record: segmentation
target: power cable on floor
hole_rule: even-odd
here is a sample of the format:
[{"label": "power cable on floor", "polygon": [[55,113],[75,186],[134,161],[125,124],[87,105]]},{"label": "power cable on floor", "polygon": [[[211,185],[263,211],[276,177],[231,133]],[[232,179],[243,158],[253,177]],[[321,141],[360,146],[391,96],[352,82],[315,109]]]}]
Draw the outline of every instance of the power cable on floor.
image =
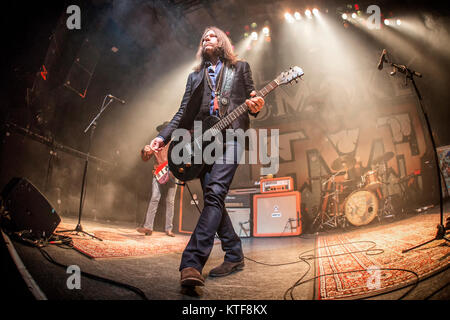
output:
[{"label": "power cable on floor", "polygon": [[[140,297],[145,300],[149,300],[148,299],[145,294],[142,290],[136,287],[123,283],[110,279],[82,271],[81,270],[81,275],[94,280],[106,283],[120,287],[124,288],[133,292],[140,296]],[[42,255],[50,262],[58,266],[67,270],[68,266],[67,266],[56,261],[50,256],[50,254],[41,247],[37,247]]]},{"label": "power cable on floor", "polygon": [[[367,255],[375,255],[382,254],[385,250],[376,248],[376,243],[372,241],[356,241],[352,242],[320,247],[305,251],[299,255],[299,261],[277,264],[270,264],[261,262],[245,257],[246,259],[262,265],[271,266],[282,266],[302,262],[307,264],[308,268],[304,274],[289,288],[285,292],[283,296],[286,301],[288,292],[292,300],[295,300],[293,292],[295,288],[311,281],[327,276],[332,276],[340,274],[344,274],[362,272],[369,272],[365,269],[359,270],[353,270],[341,272],[336,272],[315,276],[307,280],[303,280],[311,269],[311,265],[308,260],[313,260],[323,258],[329,258],[344,255],[359,253],[364,253]],[[305,256],[306,253],[320,249],[351,244],[355,244],[357,243],[370,243],[373,245],[366,249],[330,255],[323,256],[307,255]],[[415,276],[416,280],[414,283],[403,286],[381,294],[385,294],[400,290],[410,286],[414,286],[399,298],[399,300],[403,299],[415,289],[420,281],[419,276],[415,271],[398,268],[378,268],[375,270],[384,271],[398,271],[411,273]],[[380,294],[376,294],[369,296],[365,296],[364,299],[371,298],[380,295]]]}]

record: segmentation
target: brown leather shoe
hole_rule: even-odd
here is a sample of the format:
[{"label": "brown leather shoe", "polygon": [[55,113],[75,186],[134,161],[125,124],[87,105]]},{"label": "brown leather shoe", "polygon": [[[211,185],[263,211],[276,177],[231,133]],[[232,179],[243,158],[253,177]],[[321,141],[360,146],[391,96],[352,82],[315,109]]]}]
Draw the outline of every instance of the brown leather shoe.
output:
[{"label": "brown leather shoe", "polygon": [[171,237],[175,237],[175,234],[170,230],[168,231],[166,231],[167,236]]},{"label": "brown leather shoe", "polygon": [[147,236],[148,236],[152,235],[152,231],[153,230],[142,227],[139,227],[141,228],[137,228],[137,231],[140,233],[142,233],[146,235]]},{"label": "brown leather shoe", "polygon": [[244,268],[245,264],[244,265],[244,260],[243,260],[239,262],[231,262],[225,261],[219,266],[214,268],[209,272],[209,276],[213,277],[217,277],[226,276],[236,271],[241,270]]},{"label": "brown leather shoe", "polygon": [[204,279],[203,277],[198,270],[192,267],[188,267],[181,270],[181,285],[184,286],[194,287],[195,286],[204,286]]}]

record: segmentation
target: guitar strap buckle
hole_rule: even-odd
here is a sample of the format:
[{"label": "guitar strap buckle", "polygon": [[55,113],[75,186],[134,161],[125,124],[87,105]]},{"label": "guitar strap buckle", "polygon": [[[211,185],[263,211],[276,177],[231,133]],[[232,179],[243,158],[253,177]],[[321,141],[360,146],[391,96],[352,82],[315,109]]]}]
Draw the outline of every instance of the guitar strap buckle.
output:
[{"label": "guitar strap buckle", "polygon": [[221,87],[219,98],[218,96],[219,108],[219,112],[220,118],[223,118],[226,113],[231,101],[230,102],[231,92],[232,86],[234,78],[235,70],[234,66],[225,65],[224,76],[222,84],[222,89]]}]

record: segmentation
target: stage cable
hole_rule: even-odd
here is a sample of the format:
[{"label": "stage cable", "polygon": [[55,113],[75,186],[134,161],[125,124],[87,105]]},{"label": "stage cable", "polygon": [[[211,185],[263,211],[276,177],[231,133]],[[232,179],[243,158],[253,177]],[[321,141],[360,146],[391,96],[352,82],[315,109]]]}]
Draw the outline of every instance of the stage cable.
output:
[{"label": "stage cable", "polygon": [[[283,296],[286,301],[288,292],[292,300],[296,300],[293,292],[295,288],[309,282],[325,276],[331,276],[340,274],[344,274],[360,272],[367,272],[367,269],[357,270],[353,270],[341,272],[337,272],[316,276],[304,281],[303,280],[307,275],[311,269],[311,265],[308,260],[317,260],[321,258],[327,258],[358,253],[366,253],[366,255],[375,255],[382,254],[385,250],[374,248],[378,245],[372,241],[356,241],[352,242],[344,243],[329,246],[317,247],[313,249],[302,252],[299,256],[299,260],[291,262],[276,264],[271,264],[265,263],[246,257],[244,258],[255,263],[267,266],[280,266],[293,264],[301,262],[307,264],[308,268],[304,274],[289,288],[285,292]],[[308,255],[304,256],[306,253],[320,249],[351,244],[355,244],[356,243],[369,243],[373,245],[366,249],[343,253],[323,256]],[[381,293],[365,296],[360,299],[368,299],[379,295],[383,295],[403,289],[412,286],[414,286],[397,299],[400,300],[404,298],[412,292],[418,285],[422,281],[417,273],[411,270],[396,268],[378,268],[379,271],[398,271],[411,273],[415,276],[416,280],[415,282],[389,291],[385,291]],[[313,296],[313,301],[315,298],[315,287],[314,289]]]},{"label": "stage cable", "polygon": [[[299,260],[285,263],[273,264],[264,263],[250,258],[244,255],[244,259],[251,261],[258,264],[275,267],[276,266],[281,266],[294,264],[302,262],[308,265],[308,270],[289,288],[285,292],[283,296],[285,300],[288,293],[293,301],[295,298],[293,292],[296,287],[325,276],[361,272],[369,272],[365,269],[361,270],[354,270],[334,273],[316,276],[307,280],[302,281],[310,271],[312,267],[308,260],[312,260],[316,261],[321,258],[327,258],[358,253],[364,253],[367,255],[378,255],[384,253],[384,249],[376,249],[377,244],[373,241],[356,241],[328,246],[322,247],[317,247],[317,242],[315,239],[314,244],[314,249],[305,251],[299,255]],[[372,246],[363,250],[325,256],[315,256],[313,255],[302,257],[305,253],[312,251],[316,252],[320,249],[336,246],[340,246],[350,244],[354,244],[356,243],[371,243]],[[421,279],[417,273],[411,270],[398,268],[378,268],[379,271],[398,271],[410,273],[414,275],[416,279],[415,283],[408,284],[404,286],[380,293],[375,294],[361,298],[362,299],[366,299],[394,292],[412,286],[413,287],[397,299],[401,300],[411,293],[418,285],[422,281],[426,279]],[[187,183],[183,182],[184,183],[175,183],[182,186],[186,186],[190,194],[191,198],[196,206],[200,215],[201,211]],[[314,281],[313,288],[313,296],[312,300],[315,300],[316,285]],[[446,287],[448,284],[438,290],[439,291]],[[215,237],[220,239],[216,233]],[[317,234],[311,238],[316,238]],[[429,297],[435,294],[433,292]],[[375,253],[369,253],[373,251]]]},{"label": "stage cable", "polygon": [[[23,242],[28,245],[37,248],[46,260],[55,265],[67,270],[68,266],[67,266],[56,261],[52,258],[48,252],[43,249],[45,247],[49,245],[55,245],[61,248],[66,249],[73,249],[72,237],[67,236],[54,234],[47,240],[41,239],[37,240],[32,237],[28,232],[15,232],[11,234],[15,239]],[[103,282],[120,287],[124,288],[131,291],[135,293],[141,297],[145,300],[148,300],[144,292],[138,288],[133,286],[110,279],[102,277],[89,273],[81,271],[81,275],[94,280]]]},{"label": "stage cable", "polygon": [[[139,296],[144,300],[148,300],[148,299],[145,294],[142,290],[136,287],[123,283],[110,279],[82,271],[81,270],[81,275],[82,275],[93,280],[94,280],[106,283],[127,289],[135,293]],[[68,266],[67,266],[56,261],[52,258],[48,252],[43,249],[43,247],[37,246],[38,249],[45,259],[46,259],[53,264],[58,266],[67,270]]]}]

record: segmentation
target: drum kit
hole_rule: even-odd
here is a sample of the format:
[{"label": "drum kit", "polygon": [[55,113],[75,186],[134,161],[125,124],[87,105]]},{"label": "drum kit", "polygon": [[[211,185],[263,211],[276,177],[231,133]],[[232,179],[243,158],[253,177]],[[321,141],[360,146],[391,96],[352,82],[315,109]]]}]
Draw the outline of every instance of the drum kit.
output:
[{"label": "drum kit", "polygon": [[313,227],[320,229],[327,227],[335,228],[340,227],[346,227],[349,223],[355,226],[362,226],[371,223],[377,216],[380,221],[381,218],[394,217],[394,212],[390,197],[383,192],[383,186],[388,186],[386,162],[394,157],[393,152],[388,152],[372,160],[372,170],[362,173],[354,158],[346,155],[338,158],[332,163],[331,167],[336,173],[322,177],[326,180],[321,184],[321,203],[316,216],[313,222]]}]

